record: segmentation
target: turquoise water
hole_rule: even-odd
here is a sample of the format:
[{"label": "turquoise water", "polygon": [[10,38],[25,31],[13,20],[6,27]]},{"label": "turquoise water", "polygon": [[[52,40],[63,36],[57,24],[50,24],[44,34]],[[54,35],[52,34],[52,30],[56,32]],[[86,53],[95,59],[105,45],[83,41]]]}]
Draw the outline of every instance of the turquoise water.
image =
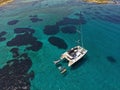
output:
[{"label": "turquoise water", "polygon": [[[32,65],[26,73],[33,71],[34,75],[33,80],[29,79],[30,85],[30,90],[119,90],[120,88],[120,58],[119,54],[120,52],[120,10],[119,12],[120,6],[116,4],[100,4],[100,5],[84,3],[85,2],[79,2],[76,0],[72,2],[71,0],[63,0],[65,1],[59,0],[50,2],[50,0],[37,1],[37,0],[24,1],[20,1],[16,0],[16,1],[6,6],[0,8],[0,32],[6,31],[6,34],[0,37],[5,37],[6,39],[0,42],[0,66],[2,70],[5,65],[7,61],[13,59],[12,54],[10,50],[15,47],[19,48],[19,54],[27,53],[32,62]],[[82,29],[83,39],[84,46],[88,51],[87,55],[82,60],[84,61],[79,62],[74,66],[70,68],[67,67],[67,63],[63,63],[67,70],[66,75],[61,75],[58,69],[53,63],[53,61],[59,59],[60,55],[65,51],[78,44],[74,41],[80,39],[80,34],[76,32],[77,33],[65,33],[60,29],[65,26],[75,26],[78,30],[79,24]],[[34,30],[34,33],[32,33],[32,37],[34,37],[37,39],[32,41],[32,38],[26,38],[22,41],[22,37],[16,40],[17,44],[13,43],[15,45],[8,45],[8,42],[15,38],[20,33],[14,33],[16,28],[30,28]],[[60,41],[57,42],[62,48],[58,48],[57,46],[53,45],[49,42],[49,37],[57,37],[65,41],[62,45],[59,43]],[[59,32],[53,31],[54,28],[47,28],[51,30],[49,33],[57,32],[53,34],[44,34],[45,28],[47,25],[59,27]],[[37,41],[42,43],[41,48],[34,50],[30,50],[25,48],[35,44],[33,44]],[[79,21],[79,16],[74,14],[80,14],[80,21],[85,23],[74,24],[74,19]],[[65,17],[69,18],[71,23],[67,24],[68,25],[63,24],[65,19]],[[14,20],[19,20],[10,25],[7,23]],[[35,18],[40,19],[32,22],[31,18]],[[23,44],[16,46],[19,42],[25,43],[28,42],[27,44]],[[67,47],[63,49],[63,47],[66,42]],[[1,84],[0,88],[3,87],[2,84]],[[61,21],[63,21],[61,25],[60,23]],[[29,43],[30,39],[32,43]],[[34,47],[37,47],[38,43],[37,45]],[[25,65],[27,66],[27,62]],[[60,24],[57,26],[58,23]],[[11,90],[13,89],[8,89]]]}]

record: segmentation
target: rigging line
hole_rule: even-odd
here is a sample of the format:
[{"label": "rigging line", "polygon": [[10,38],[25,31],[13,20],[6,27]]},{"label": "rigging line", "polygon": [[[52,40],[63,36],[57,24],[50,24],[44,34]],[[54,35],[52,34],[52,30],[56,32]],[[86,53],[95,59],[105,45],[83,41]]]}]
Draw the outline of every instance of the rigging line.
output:
[{"label": "rigging line", "polygon": [[78,36],[78,40],[75,41],[77,42],[75,43],[80,44],[81,40],[80,37],[81,39],[80,34],[80,28],[79,25],[77,30]]},{"label": "rigging line", "polygon": [[79,38],[78,36],[79,39],[75,42],[77,42],[79,45],[80,43],[83,48],[83,34],[82,29],[82,25],[79,25],[78,28],[77,33],[78,31],[79,36],[78,34]]},{"label": "rigging line", "polygon": [[[78,34],[79,37],[77,38],[79,38],[76,42],[76,43],[81,44],[82,47],[84,47],[83,40],[83,33],[82,28],[82,24],[81,22],[78,26],[78,30],[77,31],[79,35]],[[81,15],[81,12],[80,13]]]},{"label": "rigging line", "polygon": [[80,27],[81,33],[81,44],[83,48],[83,34],[82,27],[82,23]]}]

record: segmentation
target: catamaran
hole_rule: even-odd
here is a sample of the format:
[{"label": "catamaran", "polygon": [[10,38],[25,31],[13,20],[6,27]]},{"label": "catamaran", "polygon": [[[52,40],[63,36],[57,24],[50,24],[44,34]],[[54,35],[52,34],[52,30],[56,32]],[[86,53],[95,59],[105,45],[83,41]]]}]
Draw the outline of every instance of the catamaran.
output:
[{"label": "catamaran", "polygon": [[[76,46],[67,51],[62,54],[59,60],[54,61],[54,64],[57,64],[63,60],[67,60],[68,61],[68,65],[69,67],[76,63],[78,61],[82,59],[80,58],[83,58],[86,54],[88,50],[83,47],[83,41],[82,32],[82,28],[81,27],[81,32],[78,30],[79,31],[77,32],[82,34],[79,36],[81,36],[81,40],[76,41],[78,42],[76,43],[79,43],[81,41],[82,46],[81,44],[81,46],[79,45]],[[58,68],[62,74],[63,73],[67,71],[66,70],[64,67],[63,69],[61,65],[60,68]]]},{"label": "catamaran", "polygon": [[80,46],[76,46],[74,47],[62,54],[62,55],[60,59],[65,59],[69,61],[68,66],[71,66],[82,58],[87,52],[87,50]]}]

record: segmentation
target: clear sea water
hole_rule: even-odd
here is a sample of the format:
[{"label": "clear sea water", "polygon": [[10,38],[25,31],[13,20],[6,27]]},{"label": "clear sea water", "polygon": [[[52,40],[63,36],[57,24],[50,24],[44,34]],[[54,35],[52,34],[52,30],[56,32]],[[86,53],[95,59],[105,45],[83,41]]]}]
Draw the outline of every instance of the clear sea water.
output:
[{"label": "clear sea water", "polygon": [[[37,40],[43,42],[42,48],[37,51],[30,50],[26,51],[32,62],[32,67],[29,69],[34,71],[34,78],[30,81],[31,85],[30,90],[120,90],[120,4],[95,4],[82,2],[69,0],[17,0],[7,5],[0,8],[0,32],[4,31],[8,33],[2,37],[6,37],[5,41],[0,42],[0,68],[4,67],[7,61],[12,60],[12,55],[10,51],[11,47],[7,46],[6,43],[14,38],[17,35],[13,32],[15,28],[31,28],[35,30],[33,36],[37,38]],[[66,63],[64,63],[67,68],[67,71],[65,75],[60,74],[59,70],[57,68],[53,63],[53,61],[59,59],[60,55],[67,50],[77,45],[76,40],[80,39],[80,34],[76,33],[68,34],[70,33],[64,33],[61,31],[53,35],[45,35],[44,30],[45,26],[49,25],[53,25],[67,17],[74,19],[79,18],[74,14],[81,12],[81,13],[86,22],[86,23],[80,25],[82,28],[83,40],[84,46],[88,51],[83,61],[77,63],[74,67],[68,68]],[[65,41],[67,45],[67,49],[62,49],[55,46],[51,44],[48,39],[53,36],[58,37]],[[43,19],[43,21],[34,22],[34,23],[30,20],[31,16],[37,15],[38,18]],[[13,20],[19,20],[19,22],[13,25],[8,25],[8,22]],[[26,45],[18,46],[20,53],[23,53]]]}]

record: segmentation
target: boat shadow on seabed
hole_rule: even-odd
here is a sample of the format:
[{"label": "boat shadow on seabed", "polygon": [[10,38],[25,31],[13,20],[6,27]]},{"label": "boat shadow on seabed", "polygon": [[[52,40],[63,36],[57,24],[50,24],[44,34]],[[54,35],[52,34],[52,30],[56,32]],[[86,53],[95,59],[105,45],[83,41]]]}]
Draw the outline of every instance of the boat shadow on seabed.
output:
[{"label": "boat shadow on seabed", "polygon": [[78,61],[78,62],[71,66],[70,70],[74,70],[80,67],[88,61],[88,56],[86,55],[85,57],[81,58],[82,59]]}]

